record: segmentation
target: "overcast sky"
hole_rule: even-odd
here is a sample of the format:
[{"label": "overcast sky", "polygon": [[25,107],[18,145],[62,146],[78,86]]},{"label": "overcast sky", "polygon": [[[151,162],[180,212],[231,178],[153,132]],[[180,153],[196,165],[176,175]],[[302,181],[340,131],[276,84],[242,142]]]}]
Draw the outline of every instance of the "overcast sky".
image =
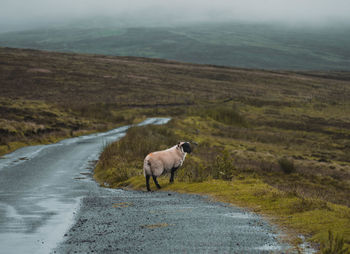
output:
[{"label": "overcast sky", "polygon": [[174,25],[187,22],[208,22],[238,20],[252,22],[268,22],[304,25],[325,25],[335,23],[343,23],[350,24],[350,0],[170,0],[51,0],[1,0],[0,5],[0,30],[9,30],[30,28],[41,25],[64,22],[76,19],[100,16],[127,19],[137,19],[141,25],[154,24],[158,23],[161,25]]}]

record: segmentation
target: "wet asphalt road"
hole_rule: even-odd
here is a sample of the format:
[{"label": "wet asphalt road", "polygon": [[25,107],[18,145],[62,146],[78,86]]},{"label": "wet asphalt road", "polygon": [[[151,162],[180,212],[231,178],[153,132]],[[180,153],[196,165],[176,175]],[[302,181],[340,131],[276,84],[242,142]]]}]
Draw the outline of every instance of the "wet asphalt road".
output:
[{"label": "wet asphalt road", "polygon": [[[64,140],[56,144],[23,148],[0,159],[0,253],[150,253],[254,253],[285,252],[290,247],[278,241],[278,235],[273,227],[256,215],[222,203],[213,203],[200,196],[163,192],[155,192],[151,193],[100,188],[92,179],[92,168],[104,145],[124,136],[128,125],[105,133]],[[170,119],[147,119],[143,124],[162,124]]]}]

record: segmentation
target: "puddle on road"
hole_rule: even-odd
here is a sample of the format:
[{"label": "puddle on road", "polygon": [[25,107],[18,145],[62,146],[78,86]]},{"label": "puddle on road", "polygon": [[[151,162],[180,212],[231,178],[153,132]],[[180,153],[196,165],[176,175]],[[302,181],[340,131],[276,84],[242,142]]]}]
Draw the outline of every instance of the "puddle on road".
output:
[{"label": "puddle on road", "polygon": [[4,253],[14,254],[21,253],[33,253],[42,254],[49,253],[51,249],[55,247],[58,241],[70,225],[72,225],[74,220],[74,211],[78,210],[80,202],[80,199],[72,199],[71,203],[62,203],[58,198],[48,198],[41,201],[40,202],[32,202],[41,207],[41,211],[35,213],[33,212],[25,214],[20,213],[15,207],[6,206],[6,218],[8,222],[5,226],[5,231],[0,233],[0,242],[1,250]]},{"label": "puddle on road", "polygon": [[80,172],[81,175],[90,176],[94,175],[90,172]]},{"label": "puddle on road", "polygon": [[32,146],[24,147],[20,148],[13,152],[5,155],[1,157],[0,170],[9,166],[14,166],[22,163],[34,158],[38,155],[39,155],[41,151],[48,148],[48,147],[55,146],[55,144],[50,144],[52,145],[44,145]]},{"label": "puddle on road", "polygon": [[308,243],[303,235],[302,235],[297,236],[301,239],[301,243],[298,247],[302,250],[303,253],[308,254],[312,254],[317,253],[317,250],[313,248],[310,244],[311,243]]},{"label": "puddle on road", "polygon": [[87,178],[83,177],[76,177],[73,179],[78,180],[85,180]]}]

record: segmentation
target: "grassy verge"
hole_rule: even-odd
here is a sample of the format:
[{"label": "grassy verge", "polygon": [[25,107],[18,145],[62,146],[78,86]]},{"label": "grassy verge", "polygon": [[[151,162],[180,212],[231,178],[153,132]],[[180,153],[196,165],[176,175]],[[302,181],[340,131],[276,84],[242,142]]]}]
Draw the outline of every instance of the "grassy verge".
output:
[{"label": "grassy verge", "polygon": [[[346,181],[337,181],[327,176],[327,172],[316,176],[310,173],[306,173],[303,167],[309,163],[317,163],[313,160],[304,160],[300,162],[289,156],[281,157],[282,153],[262,152],[260,147],[256,149],[251,148],[251,142],[248,148],[236,144],[237,140],[227,137],[229,131],[223,128],[248,129],[253,132],[255,127],[250,126],[236,108],[230,106],[223,110],[217,110],[215,114],[202,107],[193,108],[187,111],[187,117],[177,117],[165,126],[157,126],[135,127],[120,141],[106,147],[95,169],[95,178],[102,186],[115,187],[129,187],[145,191],[145,181],[142,175],[142,168],[143,158],[151,151],[162,149],[173,145],[179,140],[196,140],[199,144],[191,155],[187,157],[183,167],[177,171],[175,184],[169,185],[167,176],[161,178],[160,183],[165,190],[208,195],[218,200],[249,208],[253,211],[269,217],[272,221],[288,231],[293,237],[292,243],[297,244],[300,240],[297,234],[303,234],[319,248],[322,244],[329,245],[328,230],[344,238],[343,249],[350,245],[350,210],[346,203],[349,192]],[[223,129],[225,135],[216,136],[215,131]],[[328,195],[322,194],[325,189],[329,191]],[[232,114],[227,114],[228,110],[232,110]],[[226,118],[231,115],[230,121]]]}]

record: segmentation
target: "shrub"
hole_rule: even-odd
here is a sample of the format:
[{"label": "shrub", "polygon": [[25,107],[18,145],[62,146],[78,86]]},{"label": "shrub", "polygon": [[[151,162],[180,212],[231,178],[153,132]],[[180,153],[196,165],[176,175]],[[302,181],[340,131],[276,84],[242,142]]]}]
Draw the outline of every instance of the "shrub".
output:
[{"label": "shrub", "polygon": [[299,199],[291,204],[290,209],[292,214],[293,213],[299,213],[313,210],[318,209],[331,210],[329,206],[328,207],[327,202],[321,200],[310,198],[301,197],[301,196],[297,194],[296,196],[299,196]]},{"label": "shrub", "polygon": [[322,244],[321,247],[321,253],[324,254],[349,254],[350,252],[349,248],[346,248],[344,245],[344,241],[343,237],[342,237],[337,234],[334,238],[334,236],[331,230],[329,230],[328,233],[328,240],[327,242]]},{"label": "shrub", "polygon": [[278,163],[279,165],[281,170],[286,174],[288,174],[292,173],[296,171],[293,160],[289,159],[285,157],[284,157],[280,159],[279,158]]},{"label": "shrub", "polygon": [[[110,172],[111,176],[108,182],[109,184],[118,183],[126,180],[130,177],[134,175],[132,171],[128,170],[127,165],[124,163],[118,163],[116,166],[109,170],[112,172]],[[120,157],[119,159],[121,159]]]},{"label": "shrub", "polygon": [[233,160],[227,150],[223,150],[222,154],[217,156],[216,159],[214,167],[214,171],[215,177],[220,179],[227,180],[231,180],[233,177],[236,171],[235,166],[234,168]]},{"label": "shrub", "polygon": [[204,167],[206,166],[201,162],[196,161],[196,160],[191,157],[189,157],[184,164],[178,171],[177,174],[177,178],[179,181],[186,182],[202,182],[208,179],[210,175],[210,171],[208,167]]}]

